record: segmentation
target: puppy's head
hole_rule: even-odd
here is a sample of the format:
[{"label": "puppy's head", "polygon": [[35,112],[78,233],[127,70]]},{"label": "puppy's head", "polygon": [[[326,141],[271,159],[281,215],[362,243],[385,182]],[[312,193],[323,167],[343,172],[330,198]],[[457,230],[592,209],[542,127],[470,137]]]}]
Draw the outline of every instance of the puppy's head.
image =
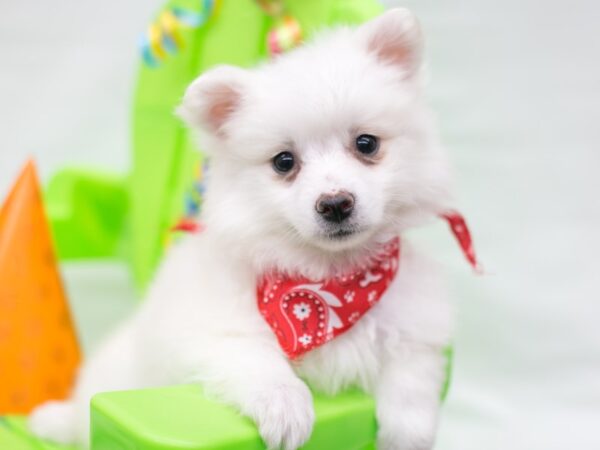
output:
[{"label": "puppy's head", "polygon": [[211,157],[211,168],[204,220],[232,240],[232,245],[247,247],[261,263],[288,267],[327,264],[338,258],[351,258],[378,241],[441,211],[448,200],[448,173],[443,155],[438,147],[420,86],[422,38],[417,21],[407,9],[392,10],[356,29],[339,29],[320,36],[313,42],[252,71],[226,66],[212,69],[195,80],[187,90],[179,113],[191,127],[202,133],[204,147]]}]

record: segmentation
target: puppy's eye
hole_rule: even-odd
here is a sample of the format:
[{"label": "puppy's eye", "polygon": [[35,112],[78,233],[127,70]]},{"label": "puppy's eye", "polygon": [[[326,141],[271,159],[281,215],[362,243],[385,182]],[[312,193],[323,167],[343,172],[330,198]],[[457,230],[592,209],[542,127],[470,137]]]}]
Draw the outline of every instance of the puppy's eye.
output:
[{"label": "puppy's eye", "polygon": [[374,155],[377,151],[379,147],[379,142],[377,137],[370,135],[366,134],[362,134],[356,138],[356,148],[361,154],[365,155],[370,156]]},{"label": "puppy's eye", "polygon": [[280,153],[273,158],[272,163],[274,168],[276,172],[283,174],[290,172],[294,168],[295,162],[294,155],[290,152],[285,151]]}]

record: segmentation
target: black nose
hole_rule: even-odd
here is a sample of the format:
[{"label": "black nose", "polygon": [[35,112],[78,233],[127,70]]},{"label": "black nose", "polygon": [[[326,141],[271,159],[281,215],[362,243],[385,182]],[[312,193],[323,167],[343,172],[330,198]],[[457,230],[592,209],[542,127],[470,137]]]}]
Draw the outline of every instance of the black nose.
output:
[{"label": "black nose", "polygon": [[352,194],[345,192],[340,192],[332,195],[321,195],[317,201],[315,207],[317,212],[326,220],[330,222],[340,223],[349,217],[353,211],[355,200]]}]

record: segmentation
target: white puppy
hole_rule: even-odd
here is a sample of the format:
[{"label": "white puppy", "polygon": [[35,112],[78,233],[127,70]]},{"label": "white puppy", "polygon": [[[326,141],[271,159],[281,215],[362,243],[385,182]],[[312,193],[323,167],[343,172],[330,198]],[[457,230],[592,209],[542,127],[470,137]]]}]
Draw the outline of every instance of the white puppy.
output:
[{"label": "white puppy", "polygon": [[257,281],[267,273],[293,274],[314,280],[329,279],[370,263],[388,240],[442,213],[449,205],[449,175],[444,154],[439,146],[421,85],[422,37],[415,17],[405,9],[394,9],[356,29],[342,28],[321,35],[313,41],[254,70],[217,66],[196,79],[186,92],[179,114],[202,135],[204,147],[212,158],[201,222],[204,230],[188,237],[170,249],[138,314],[120,328],[82,368],[72,400],[45,404],[34,412],[29,422],[36,434],[62,442],[87,441],[89,399],[95,392],[191,382],[202,383],[206,391],[231,404],[255,421],[268,448],[296,449],[310,437],[314,419],[312,397],[306,383],[331,395],[353,384],[376,397],[380,450],[424,450],[433,447],[445,362],[442,349],[449,343],[451,314],[434,264],[418,255],[402,240],[398,272],[381,298],[349,331],[291,361],[257,307]]}]

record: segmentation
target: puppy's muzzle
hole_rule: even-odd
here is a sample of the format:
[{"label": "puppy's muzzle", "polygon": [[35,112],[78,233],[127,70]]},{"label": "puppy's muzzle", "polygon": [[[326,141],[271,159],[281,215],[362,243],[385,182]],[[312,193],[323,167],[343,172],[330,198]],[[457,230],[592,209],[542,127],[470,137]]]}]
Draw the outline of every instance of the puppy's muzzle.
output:
[{"label": "puppy's muzzle", "polygon": [[349,217],[350,217],[354,208],[355,200],[353,195],[345,191],[341,191],[335,194],[324,194],[319,197],[315,205],[315,208],[318,214],[326,221],[334,223],[341,223]]}]

